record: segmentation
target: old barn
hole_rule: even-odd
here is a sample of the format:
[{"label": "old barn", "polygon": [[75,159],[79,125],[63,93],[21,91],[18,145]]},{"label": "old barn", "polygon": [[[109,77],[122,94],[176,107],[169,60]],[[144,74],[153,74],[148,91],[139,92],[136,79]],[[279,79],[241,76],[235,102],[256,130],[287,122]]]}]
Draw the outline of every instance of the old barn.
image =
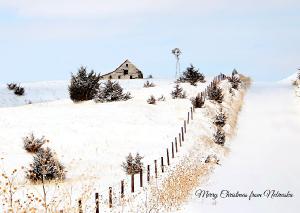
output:
[{"label": "old barn", "polygon": [[101,76],[104,79],[138,79],[143,78],[143,73],[132,63],[127,59],[126,61],[125,61],[118,67],[113,71],[109,73],[105,74]]}]

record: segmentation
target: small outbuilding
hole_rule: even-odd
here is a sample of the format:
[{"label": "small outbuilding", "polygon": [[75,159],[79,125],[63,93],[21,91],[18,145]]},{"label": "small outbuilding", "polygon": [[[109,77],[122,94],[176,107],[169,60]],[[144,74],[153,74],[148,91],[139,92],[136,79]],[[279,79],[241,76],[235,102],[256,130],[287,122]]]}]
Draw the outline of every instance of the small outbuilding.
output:
[{"label": "small outbuilding", "polygon": [[127,60],[123,62],[120,66],[113,71],[109,73],[105,74],[100,77],[103,79],[142,79],[143,77],[143,73],[132,63],[127,59]]}]

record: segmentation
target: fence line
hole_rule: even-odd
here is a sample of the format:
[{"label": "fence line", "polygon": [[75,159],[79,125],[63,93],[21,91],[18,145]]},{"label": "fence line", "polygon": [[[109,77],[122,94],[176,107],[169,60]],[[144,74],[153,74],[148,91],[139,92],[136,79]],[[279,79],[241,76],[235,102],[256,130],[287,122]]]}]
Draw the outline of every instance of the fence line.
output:
[{"label": "fence line", "polygon": [[[180,129],[181,130],[178,135],[178,139],[177,141],[177,137],[175,137],[175,148],[176,154],[178,151],[178,141],[180,147],[182,146],[182,142],[186,141],[185,140],[184,134],[188,133],[187,132],[187,125],[191,123],[191,122],[194,118],[195,108],[193,105],[189,110],[187,114],[187,120],[184,120],[184,124],[183,125]],[[208,92],[209,88],[223,80],[227,78],[226,75],[225,75],[221,73],[217,76],[213,78],[212,82],[205,88],[204,92],[201,92],[200,94],[204,102],[208,94]],[[169,153],[169,149],[167,147],[166,152],[167,165],[164,164],[164,157],[161,157],[161,172],[164,173],[165,171],[166,166],[170,166],[171,165]],[[109,208],[113,208],[113,188],[109,186],[108,200],[108,204]],[[95,193],[95,209],[96,213],[99,213],[100,206],[99,197],[99,193]],[[125,197],[125,187],[124,180],[120,180],[120,197],[123,198]],[[132,174],[130,183],[131,193],[135,193],[135,174]],[[147,183],[150,184],[151,174],[150,165],[147,165]],[[141,169],[139,173],[139,179],[140,187],[143,188],[143,170]],[[159,178],[158,177],[158,173],[157,160],[154,160],[154,165],[155,179]],[[82,203],[82,199],[78,199],[78,209],[79,213],[83,213]],[[174,142],[171,142],[171,156],[173,160],[175,157],[174,146]],[[59,212],[63,212],[62,210]]]}]

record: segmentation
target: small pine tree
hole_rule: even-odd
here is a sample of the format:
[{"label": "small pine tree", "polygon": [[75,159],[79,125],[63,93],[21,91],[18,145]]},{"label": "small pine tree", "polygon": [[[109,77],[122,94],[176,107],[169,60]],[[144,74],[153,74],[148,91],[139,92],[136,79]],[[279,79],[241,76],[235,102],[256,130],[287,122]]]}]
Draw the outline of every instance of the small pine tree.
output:
[{"label": "small pine tree", "polygon": [[24,88],[20,86],[16,86],[14,89],[14,94],[18,96],[20,96],[24,95],[25,91],[25,89]]},{"label": "small pine tree", "polygon": [[142,168],[143,170],[143,165],[142,161],[143,157],[138,153],[136,155],[134,159],[131,153],[128,153],[130,154],[126,157],[126,161],[122,163],[122,168],[124,169],[125,173],[129,175],[134,174],[135,174],[139,173]]},{"label": "small pine tree", "polygon": [[178,99],[176,98],[181,99],[187,98],[186,97],[186,92],[182,90],[184,89],[181,87],[180,86],[177,82],[176,84],[173,91],[172,90],[171,95],[173,99]]},{"label": "small pine tree", "polygon": [[72,101],[77,102],[91,100],[95,97],[99,88],[99,86],[100,74],[97,75],[93,70],[91,72],[87,73],[87,71],[86,67],[81,67],[78,71],[76,75],[72,74],[71,79],[71,81],[69,87],[69,91],[70,97]]},{"label": "small pine tree", "polygon": [[195,108],[202,108],[205,102],[205,100],[201,93],[198,93],[196,97],[191,99],[192,104],[194,107]]},{"label": "small pine tree", "polygon": [[164,95],[162,95],[156,100],[159,101],[165,101],[166,99]]},{"label": "small pine tree", "polygon": [[197,82],[205,82],[205,77],[201,72],[200,74],[199,69],[196,69],[191,63],[190,67],[188,67],[187,66],[186,71],[184,71],[182,75],[178,80],[178,82],[189,82],[191,85],[196,86],[197,84]]},{"label": "small pine tree", "polygon": [[239,74],[238,73],[236,69],[235,68],[232,72],[232,76]]},{"label": "small pine tree", "polygon": [[15,83],[9,83],[8,85],[7,83],[7,88],[10,90],[14,90],[17,86],[17,84]]},{"label": "small pine tree", "polygon": [[156,104],[156,100],[154,96],[152,94],[149,99],[148,97],[147,103],[150,104]]},{"label": "small pine tree", "polygon": [[216,82],[214,82],[209,86],[207,91],[209,100],[211,100],[215,101],[219,103],[222,103],[223,102],[223,98],[222,89],[218,87]]},{"label": "small pine tree", "polygon": [[36,138],[32,132],[30,135],[25,137],[24,139],[23,137],[24,149],[30,153],[35,153],[47,142],[49,141],[45,139],[45,137],[40,138]]},{"label": "small pine tree", "polygon": [[128,92],[124,94],[123,91],[123,89],[117,81],[113,81],[109,80],[103,84],[105,85],[101,87],[98,92],[94,100],[97,102],[101,102],[101,103],[105,102],[124,101],[125,101],[132,98],[130,93]]},{"label": "small pine tree", "polygon": [[26,171],[26,178],[33,182],[41,182],[55,180],[61,180],[65,179],[65,175],[66,171],[65,172],[64,167],[58,160],[52,152],[50,148],[40,148],[33,158],[33,162],[34,163],[30,164],[30,168]]},{"label": "small pine tree", "polygon": [[155,87],[155,85],[152,81],[151,83],[147,80],[145,84],[144,82],[144,87],[147,88],[151,87]]},{"label": "small pine tree", "polygon": [[227,118],[224,112],[221,110],[220,113],[217,114],[214,119],[214,124],[219,127],[224,127],[226,123]]},{"label": "small pine tree", "polygon": [[220,128],[219,127],[216,133],[215,132],[213,139],[215,143],[220,145],[224,146],[225,142],[225,132]]},{"label": "small pine tree", "polygon": [[232,77],[228,77],[228,80],[231,84],[233,89],[234,89],[238,90],[239,86],[241,83],[241,82],[240,78],[235,75],[230,76]]}]

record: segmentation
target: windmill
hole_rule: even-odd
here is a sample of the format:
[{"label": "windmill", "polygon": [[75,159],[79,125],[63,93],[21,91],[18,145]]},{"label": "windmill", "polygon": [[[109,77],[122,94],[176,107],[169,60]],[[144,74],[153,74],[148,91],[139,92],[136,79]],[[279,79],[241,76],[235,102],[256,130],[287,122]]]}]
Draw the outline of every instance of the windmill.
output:
[{"label": "windmill", "polygon": [[176,69],[175,78],[177,78],[180,73],[180,65],[179,58],[182,53],[180,49],[179,48],[175,48],[172,50],[172,54],[175,56],[176,60]]}]

